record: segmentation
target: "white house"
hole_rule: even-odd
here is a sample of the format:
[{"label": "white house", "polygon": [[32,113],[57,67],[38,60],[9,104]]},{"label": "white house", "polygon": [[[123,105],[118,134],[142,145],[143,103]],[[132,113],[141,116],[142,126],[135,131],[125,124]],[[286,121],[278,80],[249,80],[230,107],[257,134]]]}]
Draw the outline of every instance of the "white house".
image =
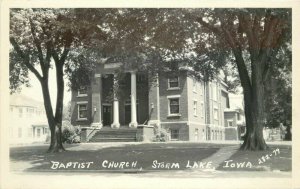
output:
[{"label": "white house", "polygon": [[10,144],[20,144],[40,142],[45,142],[48,132],[48,126],[46,116],[44,109],[43,103],[30,98],[20,94],[14,94],[10,96],[9,125],[9,132]]}]

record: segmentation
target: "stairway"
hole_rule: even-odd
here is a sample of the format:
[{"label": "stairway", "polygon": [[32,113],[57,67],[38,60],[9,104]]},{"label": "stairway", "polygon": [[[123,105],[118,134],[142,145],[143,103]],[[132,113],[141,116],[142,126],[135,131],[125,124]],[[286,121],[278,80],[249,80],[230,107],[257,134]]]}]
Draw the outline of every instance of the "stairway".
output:
[{"label": "stairway", "polygon": [[122,126],[118,129],[114,129],[110,127],[104,127],[94,134],[94,136],[88,141],[91,142],[136,142],[136,137],[137,129],[135,128],[130,128],[127,126]]}]

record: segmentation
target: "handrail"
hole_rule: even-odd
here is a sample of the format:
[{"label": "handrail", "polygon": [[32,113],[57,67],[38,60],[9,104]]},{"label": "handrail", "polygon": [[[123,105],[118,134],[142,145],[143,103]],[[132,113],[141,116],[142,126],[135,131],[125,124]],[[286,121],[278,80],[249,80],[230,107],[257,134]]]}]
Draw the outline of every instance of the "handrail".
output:
[{"label": "handrail", "polygon": [[90,135],[94,134],[92,135],[96,134],[93,132],[98,129],[94,127],[92,131],[90,132],[86,138],[88,143],[89,141],[90,140],[92,136]]}]

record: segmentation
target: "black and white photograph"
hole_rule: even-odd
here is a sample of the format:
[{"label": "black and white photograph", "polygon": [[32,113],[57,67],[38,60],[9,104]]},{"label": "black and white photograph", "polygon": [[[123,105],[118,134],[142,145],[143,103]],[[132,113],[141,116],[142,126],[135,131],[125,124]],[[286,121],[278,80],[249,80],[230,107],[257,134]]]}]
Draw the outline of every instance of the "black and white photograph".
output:
[{"label": "black and white photograph", "polygon": [[118,6],[111,2],[105,5],[100,2],[89,5],[89,1],[71,5],[71,1],[56,5],[50,2],[36,4],[32,1],[17,3],[3,2],[1,9],[1,141],[1,189],[18,188],[141,188],[300,188],[295,181],[299,154],[294,154],[297,149],[297,121],[295,98],[299,93],[295,88],[298,79],[295,64],[295,46],[299,37],[295,35],[296,21],[299,16],[299,1],[287,1],[285,5],[280,0],[256,6],[244,4],[212,4],[205,6],[193,1],[186,5],[182,2],[177,6],[173,6],[180,1],[170,1],[166,4],[155,1],[139,5],[122,3]]}]

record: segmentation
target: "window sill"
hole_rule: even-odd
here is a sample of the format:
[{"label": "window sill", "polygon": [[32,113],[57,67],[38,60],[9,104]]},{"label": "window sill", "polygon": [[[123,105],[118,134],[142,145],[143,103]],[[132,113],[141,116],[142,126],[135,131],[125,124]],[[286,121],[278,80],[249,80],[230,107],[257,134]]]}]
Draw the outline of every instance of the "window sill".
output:
[{"label": "window sill", "polygon": [[173,117],[180,117],[182,115],[180,114],[170,114],[167,116],[168,118]]},{"label": "window sill", "polygon": [[82,95],[77,95],[77,97],[87,97],[89,95],[85,94],[80,94]]},{"label": "window sill", "polygon": [[176,90],[180,90],[180,88],[179,87],[175,87],[173,88],[167,88],[168,91]]},{"label": "window sill", "polygon": [[80,118],[75,121],[85,121],[89,119],[86,118]]}]

